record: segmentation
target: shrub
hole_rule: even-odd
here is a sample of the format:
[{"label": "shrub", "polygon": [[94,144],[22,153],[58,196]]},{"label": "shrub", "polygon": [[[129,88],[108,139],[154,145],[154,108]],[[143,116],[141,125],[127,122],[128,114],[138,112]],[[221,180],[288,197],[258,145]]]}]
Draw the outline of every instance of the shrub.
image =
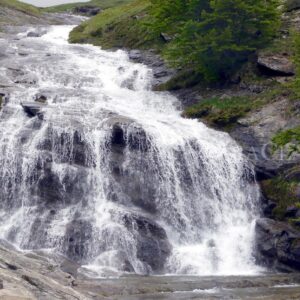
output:
[{"label": "shrub", "polygon": [[278,0],[188,0],[167,0],[162,2],[158,0],[152,0],[152,15],[154,19],[152,27],[157,31],[167,31],[174,34],[174,38],[167,48],[165,54],[172,65],[182,68],[192,68],[202,75],[206,81],[215,81],[221,79],[225,79],[241,66],[241,64],[247,60],[248,56],[256,50],[265,46],[275,35],[279,26],[280,21],[279,17]]}]

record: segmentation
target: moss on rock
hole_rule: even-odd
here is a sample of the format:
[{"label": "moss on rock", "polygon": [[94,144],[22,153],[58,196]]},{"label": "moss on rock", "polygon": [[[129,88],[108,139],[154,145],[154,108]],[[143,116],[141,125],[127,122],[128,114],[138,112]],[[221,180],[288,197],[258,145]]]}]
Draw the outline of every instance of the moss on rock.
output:
[{"label": "moss on rock", "polygon": [[293,179],[291,180],[286,179],[283,175],[261,182],[262,191],[264,195],[267,199],[276,203],[277,207],[273,211],[273,216],[275,219],[284,220],[286,211],[289,206],[300,206],[299,199],[296,194],[295,191],[299,182]]},{"label": "moss on rock", "polygon": [[202,119],[211,125],[219,127],[226,127],[231,125],[235,123],[249,112],[263,105],[263,101],[250,96],[246,96],[242,97],[234,96],[236,97],[213,98],[207,99],[200,102],[185,109],[183,116],[190,118],[197,118]]}]

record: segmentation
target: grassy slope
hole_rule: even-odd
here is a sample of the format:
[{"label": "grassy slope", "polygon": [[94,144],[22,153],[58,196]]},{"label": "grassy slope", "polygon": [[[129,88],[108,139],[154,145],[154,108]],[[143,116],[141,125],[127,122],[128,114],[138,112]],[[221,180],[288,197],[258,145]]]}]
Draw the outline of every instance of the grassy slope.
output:
[{"label": "grassy slope", "polygon": [[16,0],[0,0],[0,6],[2,6],[17,10],[25,13],[31,15],[38,15],[41,13],[40,9],[37,8],[31,5],[20,2]]},{"label": "grassy slope", "polygon": [[65,4],[51,7],[43,9],[44,11],[49,12],[61,12],[70,11],[77,7],[85,6],[89,6],[100,7],[101,9],[105,9],[117,6],[131,2],[133,0],[92,0],[88,2],[82,2]]},{"label": "grassy slope", "polygon": [[149,0],[134,0],[127,4],[109,9],[85,22],[71,32],[70,39],[71,42],[84,42],[91,43],[95,45],[100,45],[104,48],[152,48],[157,48],[161,47],[162,42],[159,37],[155,36],[144,24],[149,18],[148,13],[150,2]]}]

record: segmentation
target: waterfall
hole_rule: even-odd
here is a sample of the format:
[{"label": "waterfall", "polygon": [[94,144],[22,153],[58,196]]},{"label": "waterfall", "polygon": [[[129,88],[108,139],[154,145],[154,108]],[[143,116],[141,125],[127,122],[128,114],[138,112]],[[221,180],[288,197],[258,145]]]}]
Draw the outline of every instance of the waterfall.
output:
[{"label": "waterfall", "polygon": [[[18,40],[11,41],[9,47],[10,57],[0,69],[0,74],[14,81],[15,88],[10,91],[9,98],[1,113],[0,126],[0,198],[0,236],[24,250],[42,249],[59,253],[81,264],[83,269],[96,276],[106,276],[132,272],[139,274],[173,274],[218,275],[252,274],[258,271],[252,256],[253,225],[258,214],[259,191],[254,179],[252,168],[244,156],[240,147],[227,134],[210,129],[202,123],[181,117],[179,101],[168,93],[151,91],[152,71],[144,65],[130,62],[127,53],[123,51],[109,52],[90,45],[70,45],[67,41],[71,26],[52,26],[43,37],[31,38],[21,33]],[[37,100],[38,113],[30,115],[24,111],[24,106]],[[20,55],[20,51],[26,51],[28,55]]]}]

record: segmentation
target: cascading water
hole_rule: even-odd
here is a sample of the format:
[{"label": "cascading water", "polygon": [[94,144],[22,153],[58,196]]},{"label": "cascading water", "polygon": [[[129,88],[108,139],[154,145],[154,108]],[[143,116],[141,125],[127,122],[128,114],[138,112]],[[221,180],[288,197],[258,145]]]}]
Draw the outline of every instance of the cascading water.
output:
[{"label": "cascading water", "polygon": [[[252,254],[253,223],[258,213],[259,191],[253,179],[253,174],[240,148],[227,134],[215,131],[196,121],[181,118],[178,100],[167,93],[151,92],[152,72],[145,65],[131,63],[124,51],[108,52],[89,45],[71,45],[66,42],[71,26],[56,26],[49,29],[47,34],[39,38],[30,38],[20,34],[20,41],[13,41],[7,50],[14,53],[11,64],[22,66],[21,70],[15,67],[0,67],[0,75],[7,76],[12,74],[17,87],[10,93],[8,102],[1,111],[0,142],[1,151],[0,186],[0,230],[2,237],[23,249],[52,249],[78,262],[99,276],[115,274],[126,271],[140,274],[159,273],[210,275],[250,274],[258,270],[253,261]],[[46,98],[47,104],[39,103],[38,114],[27,115],[21,105]],[[19,55],[25,48],[28,55]]]}]

